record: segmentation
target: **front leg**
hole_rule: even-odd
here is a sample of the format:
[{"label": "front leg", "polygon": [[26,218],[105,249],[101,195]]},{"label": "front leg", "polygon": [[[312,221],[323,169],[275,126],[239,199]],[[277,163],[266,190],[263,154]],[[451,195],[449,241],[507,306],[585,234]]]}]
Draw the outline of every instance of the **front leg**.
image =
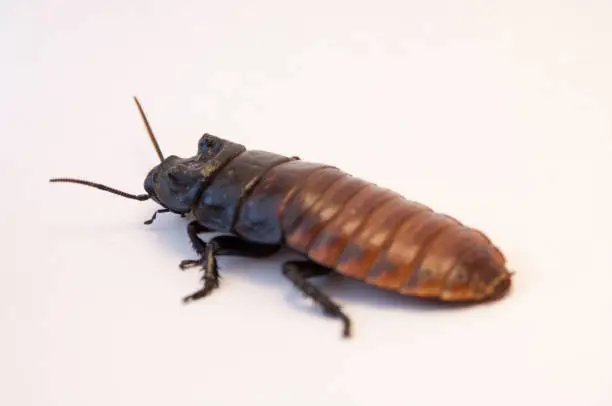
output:
[{"label": "front leg", "polygon": [[[221,255],[229,255],[256,258],[261,258],[270,256],[274,254],[280,249],[280,245],[268,245],[252,243],[233,236],[218,236],[213,238],[206,244],[196,236],[197,240],[204,245],[202,257],[198,262],[202,265],[204,272],[202,279],[204,283],[203,288],[183,299],[185,303],[192,301],[197,300],[206,296],[219,286],[219,276],[216,256]],[[194,244],[194,248],[198,251],[201,247]]]},{"label": "front leg", "polygon": [[195,260],[183,260],[178,266],[183,270],[187,268],[203,264],[204,260],[204,254],[206,250],[207,244],[197,235],[200,233],[214,231],[203,226],[196,221],[192,221],[192,222],[188,224],[187,229],[188,236],[193,247],[196,252],[200,257],[199,259]]}]

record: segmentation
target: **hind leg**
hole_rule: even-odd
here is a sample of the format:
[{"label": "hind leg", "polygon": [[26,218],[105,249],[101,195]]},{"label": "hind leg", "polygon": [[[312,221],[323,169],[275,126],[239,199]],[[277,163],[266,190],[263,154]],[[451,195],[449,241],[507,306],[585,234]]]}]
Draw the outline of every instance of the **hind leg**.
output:
[{"label": "hind leg", "polygon": [[304,260],[305,261],[294,261],[286,262],[283,266],[283,274],[305,295],[310,298],[323,309],[324,313],[332,317],[340,319],[343,324],[343,337],[348,338],[351,334],[351,323],[349,318],[343,313],[338,305],[317,287],[307,280],[309,278],[326,275],[331,273],[331,269],[323,267],[313,262]]}]

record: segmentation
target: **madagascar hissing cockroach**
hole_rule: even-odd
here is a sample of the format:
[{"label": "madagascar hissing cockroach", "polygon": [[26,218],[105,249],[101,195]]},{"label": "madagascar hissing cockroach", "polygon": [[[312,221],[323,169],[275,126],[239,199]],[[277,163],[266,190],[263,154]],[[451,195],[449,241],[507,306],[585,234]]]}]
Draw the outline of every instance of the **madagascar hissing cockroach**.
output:
[{"label": "madagascar hissing cockroach", "polygon": [[[285,262],[281,272],[301,291],[321,307],[325,313],[342,321],[344,338],[350,335],[351,323],[340,307],[307,279],[336,272],[375,286],[402,294],[450,302],[481,302],[502,297],[511,287],[511,273],[507,270],[505,257],[486,235],[424,205],[407,199],[398,193],[350,175],[334,166],[310,162],[265,151],[247,150],[244,146],[206,133],[199,140],[197,154],[189,158],[171,156],[164,158],[140,103],[134,98],[151,140],[161,162],[150,171],[144,181],[145,194],[135,195],[89,181],[67,178],[54,178],[50,182],[71,182],[95,187],[128,198],[143,201],[151,199],[162,206],[145,224],[151,224],[158,213],[170,212],[194,219],[187,226],[187,234],[199,258],[180,262],[180,269],[201,266],[203,287],[182,300],[188,302],[205,297],[220,285],[216,256],[231,255],[255,258],[271,256],[284,246],[303,255],[304,259]],[[204,242],[197,234],[205,232],[225,233]]]}]

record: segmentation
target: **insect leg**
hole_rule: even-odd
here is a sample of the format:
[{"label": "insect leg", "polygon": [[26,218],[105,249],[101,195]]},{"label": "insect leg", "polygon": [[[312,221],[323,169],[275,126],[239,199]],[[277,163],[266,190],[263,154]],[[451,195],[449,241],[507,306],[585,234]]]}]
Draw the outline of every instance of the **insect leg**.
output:
[{"label": "insect leg", "polygon": [[[257,244],[246,241],[234,236],[218,236],[213,238],[206,244],[196,237],[204,247],[201,263],[205,274],[202,278],[204,284],[203,288],[183,299],[184,303],[200,299],[206,296],[219,286],[219,276],[216,256],[222,255],[231,256],[229,255],[256,258],[260,258],[270,256],[276,253],[281,247],[277,245],[269,245]],[[197,252],[202,246],[195,247]]]},{"label": "insect leg", "polygon": [[184,260],[180,263],[179,267],[183,270],[187,268],[203,264],[204,260],[204,255],[206,248],[207,244],[203,240],[199,238],[198,233],[210,232],[213,231],[203,226],[196,221],[192,221],[192,222],[188,224],[187,229],[188,236],[193,247],[196,252],[201,258],[197,260]]},{"label": "insect leg", "polygon": [[170,211],[169,209],[162,209],[155,211],[151,218],[143,223],[146,225],[149,225],[153,223],[156,219],[157,215],[162,213],[166,213]]},{"label": "insect leg", "polygon": [[341,310],[339,306],[335,303],[323,292],[307,280],[308,278],[325,275],[330,273],[331,269],[319,265],[310,261],[290,261],[283,264],[283,274],[305,295],[310,298],[323,309],[324,313],[332,317],[339,318],[343,324],[343,336],[346,338],[351,336],[351,324],[350,320]]}]

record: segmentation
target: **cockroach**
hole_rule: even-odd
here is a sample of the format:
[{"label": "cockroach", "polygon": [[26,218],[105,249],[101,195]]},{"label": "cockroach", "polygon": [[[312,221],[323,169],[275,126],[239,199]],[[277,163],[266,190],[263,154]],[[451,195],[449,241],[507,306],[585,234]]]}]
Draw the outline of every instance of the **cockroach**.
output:
[{"label": "cockroach", "polygon": [[[143,201],[151,199],[161,206],[145,224],[151,224],[159,213],[169,212],[192,218],[187,227],[187,234],[198,258],[184,260],[178,265],[182,269],[200,267],[203,273],[201,289],[183,298],[186,303],[206,297],[220,286],[217,256],[229,255],[256,258],[271,256],[284,246],[304,256],[299,260],[286,261],[282,266],[282,273],[295,287],[321,307],[324,313],[342,321],[344,338],[351,336],[351,321],[336,303],[307,279],[336,272],[374,286],[401,294],[444,302],[475,303],[501,298],[510,289],[512,273],[507,270],[505,257],[484,233],[388,189],[353,176],[334,166],[304,161],[295,156],[290,157],[259,150],[248,150],[245,146],[205,133],[199,140],[196,154],[188,158],[163,155],[139,100],[133,97],[160,161],[147,175],[144,181],[145,194],[134,195],[100,184],[73,178],[53,178],[50,182],[70,182],[90,186],[128,198]],[[205,242],[198,235],[211,232],[224,233]]]}]

